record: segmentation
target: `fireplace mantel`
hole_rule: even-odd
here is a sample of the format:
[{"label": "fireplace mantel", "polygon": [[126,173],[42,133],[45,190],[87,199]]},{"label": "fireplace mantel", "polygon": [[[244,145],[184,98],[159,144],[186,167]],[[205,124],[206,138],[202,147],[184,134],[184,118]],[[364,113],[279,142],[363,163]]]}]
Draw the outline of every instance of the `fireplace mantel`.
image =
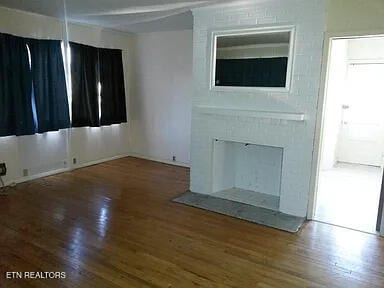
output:
[{"label": "fireplace mantel", "polygon": [[274,119],[290,121],[298,121],[300,122],[305,121],[305,114],[303,113],[288,112],[270,111],[266,111],[247,109],[229,108],[217,106],[211,106],[199,105],[194,107],[198,113],[206,114],[227,116],[244,117],[248,117],[270,119]]}]

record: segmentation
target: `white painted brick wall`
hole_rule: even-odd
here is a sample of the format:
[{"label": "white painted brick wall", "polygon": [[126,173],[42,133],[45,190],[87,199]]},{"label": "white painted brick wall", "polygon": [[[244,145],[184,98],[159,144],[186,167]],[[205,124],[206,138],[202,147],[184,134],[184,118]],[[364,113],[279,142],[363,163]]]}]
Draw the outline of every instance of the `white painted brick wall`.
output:
[{"label": "white painted brick wall", "polygon": [[[242,117],[234,117],[203,114],[194,108],[192,118],[191,163],[191,190],[200,193],[212,194],[212,161],[213,139],[232,140],[279,147],[284,148],[280,211],[294,215],[305,216],[307,209],[314,137],[318,94],[320,78],[323,37],[323,33],[325,29],[325,5],[323,0],[272,0],[268,1],[260,1],[244,6],[229,7],[201,8],[194,11],[194,87],[193,106],[204,105],[242,109],[252,109],[264,111],[274,111],[306,113],[306,122],[283,121]],[[241,28],[241,26],[256,26],[259,25],[296,25],[296,35],[291,90],[283,93],[277,92],[222,92],[209,90],[210,60],[210,31],[215,30]]]}]

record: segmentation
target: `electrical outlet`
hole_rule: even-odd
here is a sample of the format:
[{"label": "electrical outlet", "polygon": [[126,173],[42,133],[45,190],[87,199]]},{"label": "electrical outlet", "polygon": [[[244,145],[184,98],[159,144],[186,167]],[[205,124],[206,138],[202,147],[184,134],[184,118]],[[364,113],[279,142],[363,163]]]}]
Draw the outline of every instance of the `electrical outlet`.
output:
[{"label": "electrical outlet", "polygon": [[6,165],[5,163],[0,163],[0,176],[5,176],[7,174],[7,170]]},{"label": "electrical outlet", "polygon": [[23,177],[25,177],[29,176],[29,170],[27,169],[23,169]]},{"label": "electrical outlet", "polygon": [[173,156],[172,159],[173,162],[176,162],[176,156]]},{"label": "electrical outlet", "polygon": [[75,158],[73,158],[73,161],[72,161],[74,165],[77,164],[77,159]]}]

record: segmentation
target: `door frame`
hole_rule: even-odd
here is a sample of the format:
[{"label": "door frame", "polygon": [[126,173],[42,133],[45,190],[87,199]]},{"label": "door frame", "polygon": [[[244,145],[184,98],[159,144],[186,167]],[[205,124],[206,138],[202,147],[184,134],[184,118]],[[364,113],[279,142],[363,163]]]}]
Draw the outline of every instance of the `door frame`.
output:
[{"label": "door frame", "polygon": [[384,235],[384,218],[383,214],[384,210],[384,176],[383,174],[382,181],[381,192],[380,197],[379,204],[377,221],[376,226],[376,231],[380,231],[380,233],[383,237]]},{"label": "door frame", "polygon": [[[334,32],[328,32],[324,33],[323,52],[320,80],[320,85],[317,106],[316,125],[315,130],[311,172],[309,197],[307,211],[307,220],[313,220],[315,212],[316,206],[318,183],[320,170],[321,150],[323,142],[324,125],[327,90],[329,79],[329,74],[332,46],[332,41],[339,39],[368,38],[381,36],[384,37],[384,30],[378,30],[374,31],[370,30],[371,31],[356,31]],[[384,214],[383,212],[380,230],[380,234],[384,237]],[[382,185],[381,194],[381,201],[384,202],[384,188]],[[384,203],[380,203],[381,206]]]}]

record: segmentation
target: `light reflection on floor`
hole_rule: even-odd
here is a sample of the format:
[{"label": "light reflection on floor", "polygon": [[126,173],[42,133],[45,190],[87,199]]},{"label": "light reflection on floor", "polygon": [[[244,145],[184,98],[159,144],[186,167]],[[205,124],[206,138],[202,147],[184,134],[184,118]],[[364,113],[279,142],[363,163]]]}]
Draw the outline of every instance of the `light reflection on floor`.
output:
[{"label": "light reflection on floor", "polygon": [[109,207],[107,206],[103,206],[105,207],[101,207],[98,222],[98,230],[102,237],[105,237],[109,222]]},{"label": "light reflection on floor", "polygon": [[315,220],[363,231],[371,233],[375,233],[382,176],[382,172],[381,168],[369,166],[351,164],[339,163],[333,169],[321,171],[320,174],[315,216]]}]

